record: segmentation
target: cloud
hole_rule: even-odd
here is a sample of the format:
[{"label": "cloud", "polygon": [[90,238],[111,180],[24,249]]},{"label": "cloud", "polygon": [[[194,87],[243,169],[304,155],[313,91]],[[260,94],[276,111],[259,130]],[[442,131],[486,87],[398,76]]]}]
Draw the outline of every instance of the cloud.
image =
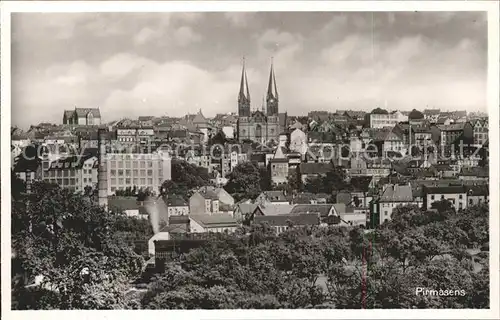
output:
[{"label": "cloud", "polygon": [[173,35],[173,38],[178,45],[182,46],[186,46],[199,41],[201,40],[201,36],[193,31],[190,27],[186,26],[183,26],[176,30]]},{"label": "cloud", "polygon": [[132,72],[151,63],[148,59],[145,59],[129,53],[120,53],[104,61],[100,65],[100,75],[113,79],[119,79],[124,77],[128,75]]},{"label": "cloud", "polygon": [[[413,24],[409,21],[421,19],[422,14],[378,13],[372,14],[316,14],[313,18],[300,14],[277,21],[276,14],[256,13],[260,23],[252,23],[253,15],[243,13],[131,14],[90,14],[63,18],[43,15],[29,15],[22,19],[13,16],[13,46],[12,77],[13,124],[24,126],[45,121],[60,123],[63,110],[75,107],[100,107],[104,122],[142,115],[165,115],[179,116],[202,109],[208,117],[223,112],[236,112],[242,55],[246,56],[252,108],[259,108],[267,87],[270,60],[273,56],[280,99],[280,110],[295,114],[304,114],[311,110],[370,109],[388,102],[389,108],[406,110],[431,105],[445,109],[484,109],[486,105],[486,45],[484,41],[487,26],[480,16],[454,14],[429,16],[426,23]],[[66,39],[53,38],[63,28],[69,29],[56,36]],[[437,23],[439,27],[428,27]]]},{"label": "cloud", "polygon": [[249,12],[226,12],[225,14],[224,12],[224,17],[234,26],[240,28],[247,27],[251,21],[255,18],[255,13]]},{"label": "cloud", "polygon": [[134,42],[136,45],[140,45],[145,44],[160,37],[160,32],[159,34],[158,30],[154,30],[148,27],[145,27],[140,30],[134,37]]}]

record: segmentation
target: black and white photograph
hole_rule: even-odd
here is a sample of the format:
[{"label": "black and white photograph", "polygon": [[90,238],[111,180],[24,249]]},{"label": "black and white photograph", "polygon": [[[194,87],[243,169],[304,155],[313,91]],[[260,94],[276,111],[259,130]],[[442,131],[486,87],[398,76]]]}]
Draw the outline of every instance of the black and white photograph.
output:
[{"label": "black and white photograph", "polygon": [[[498,3],[478,2],[469,10],[457,10],[441,2],[440,10],[391,9],[387,1],[350,11],[330,2],[328,10],[309,8],[295,11],[292,3],[265,3],[235,2],[224,11],[225,1],[197,10],[197,1],[182,11],[180,5],[158,11],[145,2],[142,9],[128,11],[128,3],[99,12],[99,1],[82,9],[55,10],[57,3],[19,11],[2,3],[2,52],[2,310],[151,310],[185,310],[235,310],[231,318],[258,317],[258,310],[293,309],[312,319],[316,311],[336,318],[336,310],[351,310],[354,318],[387,309],[387,317],[405,318],[405,311],[433,309],[437,319],[443,310],[461,310],[456,317],[498,318],[498,184],[498,155],[498,65],[491,65],[491,49],[498,55]],[[297,317],[296,311],[284,312],[278,318]],[[489,18],[494,10],[496,34]],[[218,318],[216,312],[203,318]]]}]

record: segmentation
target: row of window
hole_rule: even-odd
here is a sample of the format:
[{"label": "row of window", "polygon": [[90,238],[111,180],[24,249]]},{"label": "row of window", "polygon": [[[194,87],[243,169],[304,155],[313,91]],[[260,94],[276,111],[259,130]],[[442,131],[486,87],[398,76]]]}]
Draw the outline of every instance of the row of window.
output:
[{"label": "row of window", "polygon": [[[117,169],[111,169],[110,171],[110,175],[111,177],[118,176],[125,176],[129,177],[140,176],[144,177],[147,176],[152,177],[153,175],[153,170],[151,169],[146,170],[144,169],[139,170],[137,169],[131,170],[129,169],[125,170],[121,169],[115,170]],[[161,176],[162,170],[158,170],[160,176]]]},{"label": "row of window", "polygon": [[[143,185],[147,183],[149,185],[153,185],[153,179],[151,178],[121,178],[117,179],[115,178],[111,178],[110,181],[111,186],[122,185],[128,186],[137,185]],[[162,184],[163,183],[162,179],[158,179],[158,185]]]},{"label": "row of window", "polygon": [[111,168],[128,168],[126,169],[135,168],[153,168],[153,162],[151,161],[147,161],[143,160],[139,161],[134,160],[128,161],[118,160],[120,161],[112,160],[109,162]]}]

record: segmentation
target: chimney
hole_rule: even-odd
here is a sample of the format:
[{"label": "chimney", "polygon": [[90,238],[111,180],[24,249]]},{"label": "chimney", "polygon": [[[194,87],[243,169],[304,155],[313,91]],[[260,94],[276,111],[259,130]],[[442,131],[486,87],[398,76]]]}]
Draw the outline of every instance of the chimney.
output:
[{"label": "chimney", "polygon": [[103,206],[107,209],[108,204],[108,200],[107,198],[108,194],[107,168],[106,141],[106,129],[98,129],[98,200],[99,206]]}]

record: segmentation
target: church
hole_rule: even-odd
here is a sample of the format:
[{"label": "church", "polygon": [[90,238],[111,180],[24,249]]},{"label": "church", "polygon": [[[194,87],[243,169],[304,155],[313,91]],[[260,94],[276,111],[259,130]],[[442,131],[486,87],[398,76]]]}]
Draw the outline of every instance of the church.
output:
[{"label": "church", "polygon": [[286,113],[279,113],[279,99],[273,65],[272,62],[270,72],[265,106],[263,102],[262,110],[251,111],[251,101],[246,72],[244,63],[242,70],[240,88],[238,99],[238,116],[237,127],[238,141],[242,142],[248,140],[263,144],[274,143],[278,142],[280,133],[284,130],[286,122]]}]

